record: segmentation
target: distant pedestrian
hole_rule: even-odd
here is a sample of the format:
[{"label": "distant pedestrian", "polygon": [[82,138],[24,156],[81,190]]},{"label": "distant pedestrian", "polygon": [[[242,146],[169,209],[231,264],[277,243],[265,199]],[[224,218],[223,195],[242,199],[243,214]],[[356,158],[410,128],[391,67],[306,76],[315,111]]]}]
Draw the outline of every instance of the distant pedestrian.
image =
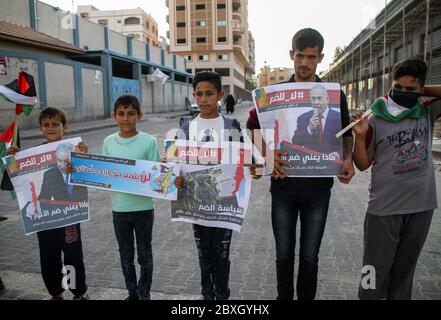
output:
[{"label": "distant pedestrian", "polygon": [[230,93],[229,95],[227,95],[225,99],[226,109],[227,114],[234,113],[234,107],[236,103],[235,99],[234,98]]}]

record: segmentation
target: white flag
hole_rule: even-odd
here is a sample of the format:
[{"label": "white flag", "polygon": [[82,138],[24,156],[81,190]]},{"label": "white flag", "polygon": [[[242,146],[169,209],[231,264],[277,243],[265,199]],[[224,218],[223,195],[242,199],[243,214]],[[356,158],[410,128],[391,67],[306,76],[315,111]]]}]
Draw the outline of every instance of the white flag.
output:
[{"label": "white flag", "polygon": [[168,75],[164,74],[161,70],[157,68],[157,70],[156,68],[152,74],[147,76],[149,81],[153,81],[157,80],[161,81],[161,85],[164,85],[167,80],[169,77]]}]

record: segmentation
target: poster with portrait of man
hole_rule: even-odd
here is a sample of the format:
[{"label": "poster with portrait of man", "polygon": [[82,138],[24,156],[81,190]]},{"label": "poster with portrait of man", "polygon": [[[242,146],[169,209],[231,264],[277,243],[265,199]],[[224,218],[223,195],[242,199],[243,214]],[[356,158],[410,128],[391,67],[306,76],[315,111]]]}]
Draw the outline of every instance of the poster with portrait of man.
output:
[{"label": "poster with portrait of man", "polygon": [[66,168],[71,151],[79,151],[78,146],[82,138],[73,138],[42,145],[19,152],[12,156],[7,156],[2,159],[16,192],[21,216],[26,234],[67,226],[89,220],[89,212],[87,188],[68,184],[69,175]]},{"label": "poster with portrait of man", "polygon": [[340,168],[343,158],[343,140],[335,138],[335,134],[342,129],[340,107],[340,85],[336,83],[311,82],[299,83],[292,82],[260,88],[253,91],[253,98],[261,128],[262,135],[270,149],[277,148],[288,153],[281,158],[288,161],[291,167],[284,167],[290,177],[331,177],[336,175]]}]

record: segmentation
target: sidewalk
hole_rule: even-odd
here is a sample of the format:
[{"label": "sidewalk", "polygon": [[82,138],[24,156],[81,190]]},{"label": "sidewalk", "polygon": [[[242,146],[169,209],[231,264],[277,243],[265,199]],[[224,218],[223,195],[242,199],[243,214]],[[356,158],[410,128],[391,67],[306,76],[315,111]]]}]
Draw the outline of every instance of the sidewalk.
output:
[{"label": "sidewalk", "polygon": [[[68,129],[66,133],[67,136],[99,129],[107,128],[112,127],[116,127],[115,119],[111,118],[104,119],[100,119],[89,121],[78,122],[70,123]],[[189,111],[183,110],[179,111],[164,113],[155,113],[143,114],[143,117],[140,122],[151,121],[156,122],[162,118],[171,119],[184,116],[189,116]],[[39,128],[35,128],[31,129],[26,129],[20,130],[20,140],[25,140],[42,139],[43,137]]]}]

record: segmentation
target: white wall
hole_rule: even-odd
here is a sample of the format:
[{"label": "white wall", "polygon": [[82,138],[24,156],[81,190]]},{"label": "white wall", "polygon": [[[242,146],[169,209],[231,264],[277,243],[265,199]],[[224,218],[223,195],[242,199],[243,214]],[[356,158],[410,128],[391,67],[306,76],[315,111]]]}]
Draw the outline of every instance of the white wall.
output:
[{"label": "white wall", "polygon": [[79,32],[80,48],[84,49],[87,47],[89,51],[101,50],[105,47],[104,28],[101,26],[92,22],[86,20],[82,18],[79,18]]},{"label": "white wall", "polygon": [[50,62],[45,62],[46,76],[46,84],[47,106],[56,106],[60,107],[66,111],[69,121],[72,121],[76,119],[74,84],[74,74],[73,67],[68,65],[63,65]]},{"label": "white wall", "polygon": [[81,74],[82,78],[83,94],[83,105],[80,112],[81,119],[86,120],[90,120],[104,117],[104,112],[103,79],[103,73],[99,70],[95,70],[83,68]]},{"label": "white wall", "polygon": [[132,53],[133,57],[143,60],[147,59],[146,58],[146,44],[136,40],[133,40],[132,43]]},{"label": "white wall", "polygon": [[38,31],[49,35],[53,37],[64,41],[68,43],[73,44],[73,29],[69,27],[73,25],[73,15],[72,15],[60,10],[56,10],[51,6],[47,4],[41,2],[37,2],[37,7],[38,27]]},{"label": "white wall", "polygon": [[127,55],[127,38],[124,36],[113,31],[109,30],[109,49],[113,51],[117,52],[121,54]]},{"label": "white wall", "polygon": [[158,48],[153,46],[150,46],[150,61],[157,64],[161,64],[161,49]]},{"label": "white wall", "polygon": [[13,1],[1,0],[0,3],[0,19],[10,22],[13,22],[22,25],[30,27],[30,15],[29,0],[17,0]]}]

